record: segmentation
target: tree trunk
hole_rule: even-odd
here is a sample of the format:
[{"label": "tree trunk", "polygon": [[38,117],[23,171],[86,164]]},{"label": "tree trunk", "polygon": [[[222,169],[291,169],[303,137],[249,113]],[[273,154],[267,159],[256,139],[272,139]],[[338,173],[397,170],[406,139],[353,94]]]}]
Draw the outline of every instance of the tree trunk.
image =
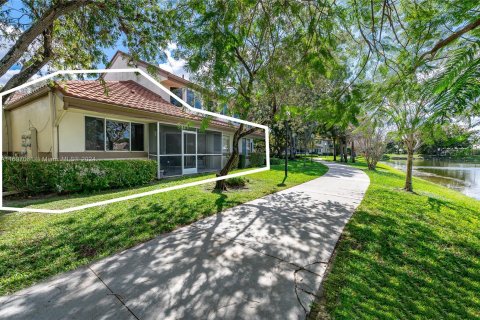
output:
[{"label": "tree trunk", "polygon": [[285,146],[285,180],[288,176],[288,140],[289,142],[288,135],[288,124],[285,120],[285,129],[286,133]]},{"label": "tree trunk", "polygon": [[344,139],[343,144],[343,148],[344,148],[343,152],[344,160],[345,163],[348,163],[348,156],[347,147],[347,143],[346,139]]},{"label": "tree trunk", "polygon": [[355,151],[354,140],[352,140],[351,143],[351,162],[354,163],[355,163],[356,159],[355,158]]},{"label": "tree trunk", "polygon": [[413,168],[413,155],[414,151],[412,147],[407,146],[407,162],[406,175],[405,186],[404,188],[406,191],[413,192],[412,182]]},{"label": "tree trunk", "polygon": [[339,154],[340,160],[338,161],[343,162],[343,147],[342,140],[340,137],[338,142],[339,148]]},{"label": "tree trunk", "polygon": [[[217,175],[217,177],[219,177],[227,175],[233,167],[233,165],[237,160],[239,157],[239,142],[241,138],[241,134],[243,130],[244,125],[242,123],[237,130],[235,132],[233,138],[233,149],[231,154],[226,164],[225,165]],[[227,190],[226,185],[224,178],[223,180],[216,181],[215,190],[223,191]]]},{"label": "tree trunk", "polygon": [[333,142],[333,161],[337,161],[336,156],[336,141],[335,137],[332,138]]}]

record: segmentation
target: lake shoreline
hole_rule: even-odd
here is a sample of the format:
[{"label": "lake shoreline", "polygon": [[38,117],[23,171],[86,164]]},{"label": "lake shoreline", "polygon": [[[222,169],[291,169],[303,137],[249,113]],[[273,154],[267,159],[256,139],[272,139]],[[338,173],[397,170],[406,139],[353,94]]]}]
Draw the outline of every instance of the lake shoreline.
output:
[{"label": "lake shoreline", "polygon": [[[417,158],[413,162],[413,172],[414,176],[418,177],[437,184],[445,186],[453,190],[455,190],[475,199],[480,200],[480,162],[476,162],[460,161],[456,159],[436,158]],[[382,160],[382,162],[395,168],[404,171],[406,170],[406,158],[396,159],[391,158],[388,160]]]},{"label": "lake shoreline", "polygon": [[[414,160],[434,160],[445,161],[460,162],[480,164],[480,156],[474,156],[465,158],[458,158],[445,156],[427,155],[420,155],[416,154],[415,156],[414,154]],[[407,160],[407,155],[405,154],[386,154],[382,160],[382,161],[397,160]]]}]

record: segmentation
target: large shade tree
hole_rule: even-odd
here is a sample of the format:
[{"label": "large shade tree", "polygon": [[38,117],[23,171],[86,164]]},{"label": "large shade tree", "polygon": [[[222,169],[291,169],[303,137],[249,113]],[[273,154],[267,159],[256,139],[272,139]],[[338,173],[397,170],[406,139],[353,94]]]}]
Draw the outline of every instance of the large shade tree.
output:
[{"label": "large shade tree", "polygon": [[106,64],[108,59],[104,49],[115,47],[120,43],[128,48],[134,59],[145,59],[150,61],[163,58],[163,48],[167,45],[170,31],[171,11],[156,0],[51,0],[25,0],[12,3],[8,1],[0,1],[0,29],[1,45],[6,52],[0,61],[0,76],[5,75],[13,66],[21,70],[8,80],[1,90],[5,91],[25,82],[44,68],[62,69],[83,68],[95,68],[99,63]]},{"label": "large shade tree", "polygon": [[[288,103],[282,100],[285,84],[293,86],[298,82],[303,82],[310,67],[320,69],[330,57],[330,52],[325,48],[330,47],[329,31],[332,27],[328,2],[230,1],[212,1],[184,0],[177,3],[176,10],[179,14],[177,30],[178,54],[186,59],[188,68],[196,75],[196,79],[203,87],[216,94],[217,109],[242,119],[269,125],[277,112]],[[250,128],[240,123],[235,132],[233,138],[233,149],[230,157],[218,176],[227,175],[239,156],[238,144],[241,138],[255,132],[255,128]],[[224,181],[218,181],[216,189],[225,189]],[[209,108],[214,108],[215,104],[211,104]]]},{"label": "large shade tree", "polygon": [[[380,1],[362,0],[353,0],[339,5],[350,11],[351,34],[368,52],[369,58],[364,72],[377,87],[373,92],[371,105],[375,108],[379,106],[396,126],[396,131],[409,153],[405,189],[412,192],[412,154],[421,144],[421,132],[432,122],[441,121],[477,110],[478,102],[478,52],[474,50],[478,45],[480,37],[480,18],[478,1],[466,0],[443,1],[437,0],[419,1],[400,1],[384,0]],[[457,61],[454,65],[451,60]]]}]

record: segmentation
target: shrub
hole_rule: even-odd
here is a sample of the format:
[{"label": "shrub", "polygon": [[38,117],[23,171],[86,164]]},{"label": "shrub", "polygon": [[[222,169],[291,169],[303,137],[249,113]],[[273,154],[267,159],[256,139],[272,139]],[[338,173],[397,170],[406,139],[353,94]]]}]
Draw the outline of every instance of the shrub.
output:
[{"label": "shrub", "polygon": [[246,156],[242,154],[239,155],[238,168],[241,169],[242,169],[246,167]]},{"label": "shrub", "polygon": [[261,153],[252,153],[249,155],[250,163],[249,165],[252,167],[261,167],[265,165],[265,153],[259,152]]},{"label": "shrub", "polygon": [[152,181],[156,178],[157,167],[156,162],[149,160],[110,160],[88,161],[48,161],[7,159],[2,159],[3,171],[3,183],[5,191],[17,191],[28,194],[49,193],[53,192],[60,193],[65,193],[102,190],[136,186],[146,184]]},{"label": "shrub", "polygon": [[273,165],[280,165],[281,163],[281,159],[277,158],[270,158],[270,164]]},{"label": "shrub", "polygon": [[235,188],[244,187],[248,181],[246,178],[242,177],[234,177],[225,180],[226,185],[229,187]]},{"label": "shrub", "polygon": [[375,170],[377,164],[382,157],[386,148],[386,138],[387,132],[385,128],[380,126],[369,118],[364,118],[360,123],[353,133],[356,142],[357,150],[359,155],[363,156],[367,163],[369,170]]}]

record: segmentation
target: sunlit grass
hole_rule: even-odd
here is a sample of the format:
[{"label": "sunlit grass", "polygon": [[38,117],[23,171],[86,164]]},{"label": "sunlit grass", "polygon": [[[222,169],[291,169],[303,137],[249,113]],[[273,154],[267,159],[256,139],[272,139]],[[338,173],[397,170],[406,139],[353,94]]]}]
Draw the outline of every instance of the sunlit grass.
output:
[{"label": "sunlit grass", "polygon": [[[307,181],[322,175],[327,171],[326,167],[318,163],[305,162],[289,162],[289,177],[284,181],[283,165],[272,166],[272,170],[246,176],[249,182],[245,188],[222,193],[212,192],[213,184],[209,184],[177,190],[95,208],[60,215],[27,213],[0,214],[0,295],[8,294],[30,285],[49,276],[81,266],[146,241],[156,236],[228,208]],[[49,207],[59,208],[93,202],[113,197],[112,192],[93,195],[75,195],[31,201],[22,206]],[[188,177],[180,180],[162,181],[160,186],[168,186],[213,177],[214,173],[202,176]],[[114,196],[149,190],[159,185],[114,192]]]},{"label": "sunlit grass", "polygon": [[364,162],[360,162],[355,165],[364,170],[370,176],[371,184],[362,203],[347,225],[338,247],[332,270],[324,284],[325,308],[332,319],[480,319],[480,202],[449,189],[414,177],[415,194],[403,191],[404,173],[380,164],[376,172],[366,170]]}]

